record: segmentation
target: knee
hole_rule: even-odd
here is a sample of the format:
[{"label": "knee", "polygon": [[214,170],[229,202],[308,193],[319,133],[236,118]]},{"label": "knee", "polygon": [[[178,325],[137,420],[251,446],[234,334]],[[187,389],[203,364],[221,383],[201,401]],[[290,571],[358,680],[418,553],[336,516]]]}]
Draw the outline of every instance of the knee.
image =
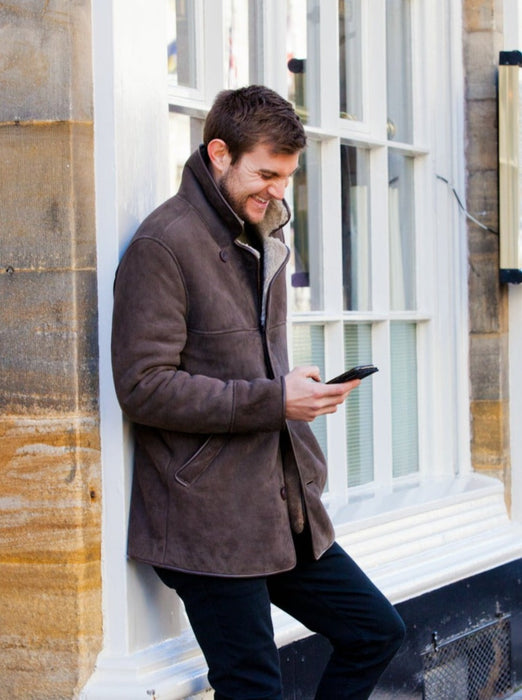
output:
[{"label": "knee", "polygon": [[378,618],[375,619],[375,624],[363,633],[363,637],[360,641],[363,648],[367,642],[369,649],[375,650],[380,649],[380,653],[389,660],[395,655],[403,643],[406,633],[406,627],[401,617],[395,608],[389,602],[386,606],[382,606]]},{"label": "knee", "polygon": [[380,628],[381,642],[383,651],[390,660],[397,653],[403,642],[406,635],[406,627],[404,622],[395,608],[390,605],[389,612]]},{"label": "knee", "polygon": [[335,649],[352,655],[356,649],[361,654],[378,652],[384,658],[391,659],[401,647],[406,634],[406,627],[401,617],[394,607],[386,600],[385,603],[375,608],[366,624],[358,625],[350,621],[342,628],[342,633],[330,640]]}]

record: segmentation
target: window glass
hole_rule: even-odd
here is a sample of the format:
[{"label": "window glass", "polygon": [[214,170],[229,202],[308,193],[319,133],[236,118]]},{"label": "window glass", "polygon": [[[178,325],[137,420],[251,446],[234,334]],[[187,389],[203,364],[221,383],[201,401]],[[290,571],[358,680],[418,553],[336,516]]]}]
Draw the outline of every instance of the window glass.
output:
[{"label": "window glass", "polygon": [[248,15],[249,3],[239,0],[225,0],[224,5],[225,50],[224,55],[225,60],[224,73],[226,77],[226,87],[232,89],[249,84],[249,19]]},{"label": "window glass", "polygon": [[197,88],[195,12],[194,3],[189,0],[168,0],[168,70],[169,76],[174,85],[190,88]]},{"label": "window glass", "polygon": [[413,136],[412,101],[411,33],[410,0],[386,0],[387,80],[387,94],[388,112],[387,116],[388,138],[411,144]]},{"label": "window glass", "polygon": [[365,151],[351,146],[341,145],[342,224],[343,303],[344,310],[369,310],[371,305],[370,290],[370,232],[369,209],[369,182],[367,156]]},{"label": "window glass", "polygon": [[[358,388],[351,392],[346,402],[346,431],[348,462],[348,487],[359,486],[372,481],[374,477],[373,462],[373,427],[372,380],[363,380]],[[347,369],[355,365],[371,363],[371,325],[366,323],[359,324],[345,324],[344,333],[345,355],[345,365]]]},{"label": "window glass", "polygon": [[293,177],[292,197],[293,214],[290,226],[290,239],[291,257],[289,267],[291,294],[290,295],[290,306],[293,311],[304,311],[319,310],[323,304],[323,278],[322,269],[323,259],[322,255],[319,194],[320,190],[320,144],[309,140],[307,149],[300,157],[299,169]]},{"label": "window glass", "polygon": [[[324,354],[324,327],[320,325],[300,324],[294,324],[292,331],[293,349],[293,365],[295,366],[312,364],[318,366],[322,377],[324,376],[325,369]],[[325,455],[327,454],[326,425],[326,416],[323,415],[316,418],[310,425]]]},{"label": "window glass", "polygon": [[361,17],[361,0],[339,0],[338,8],[339,16],[339,74],[340,96],[340,117],[347,119],[362,121],[362,79],[361,68],[362,64]]},{"label": "window glass", "polygon": [[389,206],[390,287],[390,304],[392,310],[413,310],[416,304],[415,279],[414,195],[413,168],[413,159],[394,152],[390,150],[388,164],[389,184],[388,188]]},{"label": "window glass", "polygon": [[288,98],[294,105],[303,122],[316,125],[319,123],[320,104],[319,99],[320,66],[319,57],[319,21],[320,17],[319,0],[288,0],[287,7],[287,44],[286,48],[287,62]]},{"label": "window glass", "polygon": [[179,188],[183,168],[185,163],[191,152],[191,121],[189,116],[171,112],[169,114],[169,150],[170,162],[169,166],[170,176],[170,190],[173,195]]},{"label": "window glass", "polygon": [[416,327],[414,323],[396,321],[390,323],[391,357],[392,440],[393,448],[393,476],[398,477],[408,475],[418,471],[418,425],[417,386],[417,358]]}]

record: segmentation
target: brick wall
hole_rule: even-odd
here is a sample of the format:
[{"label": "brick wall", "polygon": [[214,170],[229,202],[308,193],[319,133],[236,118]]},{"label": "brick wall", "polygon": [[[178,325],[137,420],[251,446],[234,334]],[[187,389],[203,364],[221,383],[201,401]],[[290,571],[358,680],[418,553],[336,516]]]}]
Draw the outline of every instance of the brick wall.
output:
[{"label": "brick wall", "polygon": [[[510,478],[508,432],[509,427],[507,291],[498,281],[498,236],[468,221],[470,324],[470,335],[472,462],[477,471],[500,478],[505,482],[509,501]],[[498,207],[497,71],[499,51],[503,48],[502,41],[503,20],[502,11],[502,0],[463,0],[463,31],[466,115],[467,208],[479,221],[498,232]]]},{"label": "brick wall", "polygon": [[92,671],[101,643],[100,512],[100,455],[98,421],[96,283],[90,5],[88,0],[29,1],[0,3],[0,160],[2,164],[0,227],[0,340],[1,346],[0,423],[0,699],[55,700],[75,697]]}]

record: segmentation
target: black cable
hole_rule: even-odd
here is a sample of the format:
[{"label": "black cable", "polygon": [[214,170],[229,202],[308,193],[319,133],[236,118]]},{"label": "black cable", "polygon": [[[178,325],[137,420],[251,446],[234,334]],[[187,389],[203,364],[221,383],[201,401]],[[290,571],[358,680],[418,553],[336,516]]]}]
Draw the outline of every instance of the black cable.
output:
[{"label": "black cable", "polygon": [[499,232],[493,229],[479,221],[468,212],[464,206],[457,192],[451,183],[444,177],[440,175],[436,174],[437,179],[445,182],[452,191],[455,197],[460,208],[469,220],[470,220],[474,223],[483,229],[488,231],[493,234],[498,236]]}]

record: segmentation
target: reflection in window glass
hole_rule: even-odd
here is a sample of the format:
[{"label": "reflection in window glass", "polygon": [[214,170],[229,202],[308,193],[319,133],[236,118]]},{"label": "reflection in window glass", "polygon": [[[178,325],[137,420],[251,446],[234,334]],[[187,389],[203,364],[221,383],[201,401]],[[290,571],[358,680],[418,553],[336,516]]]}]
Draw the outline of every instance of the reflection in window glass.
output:
[{"label": "reflection in window glass", "polygon": [[321,232],[318,195],[320,187],[319,145],[311,140],[305,152],[301,154],[299,168],[293,177],[292,200],[293,214],[290,226],[290,241],[291,257],[289,267],[291,289],[290,300],[291,308],[293,312],[318,310],[323,306],[323,289]]},{"label": "reflection in window glass", "polygon": [[[372,379],[365,379],[349,396],[346,402],[346,428],[348,463],[348,487],[359,486],[373,481],[374,476],[373,461]],[[345,355],[345,365],[347,369],[355,365],[371,363],[371,324],[346,324],[344,331]]]},{"label": "reflection in window glass", "polygon": [[242,0],[224,0],[224,26],[226,34],[225,39],[225,64],[226,88],[233,89],[249,84],[249,19],[248,15],[249,3]]},{"label": "reflection in window glass", "polygon": [[415,281],[415,255],[413,170],[413,159],[391,151],[388,158],[389,186],[388,190],[389,204],[390,269],[390,302],[392,310],[413,310],[416,304]]},{"label": "reflection in window glass", "polygon": [[419,467],[418,442],[417,367],[416,324],[403,322],[391,322],[390,327],[391,353],[392,442],[393,448],[393,477],[405,476],[417,472]]},{"label": "reflection in window glass", "polygon": [[412,109],[412,77],[411,54],[411,16],[410,0],[386,0],[387,76],[387,93],[388,115],[387,119],[388,137],[402,142],[411,143],[413,138]]},{"label": "reflection in window glass", "polygon": [[170,112],[169,115],[169,131],[170,181],[170,190],[171,194],[176,193],[179,188],[183,168],[185,163],[191,152],[191,121],[189,116]]},{"label": "reflection in window glass", "polygon": [[340,89],[340,104],[341,118],[362,121],[362,83],[361,72],[362,58],[361,33],[362,29],[361,16],[361,0],[339,0],[339,61]]},{"label": "reflection in window glass", "polygon": [[[314,365],[318,366],[322,377],[324,377],[324,327],[320,325],[294,324],[292,331],[293,349],[293,366],[308,365]],[[326,427],[326,416],[323,415],[318,417],[310,424],[311,428],[325,455],[327,454]]]},{"label": "reflection in window glass", "polygon": [[342,217],[342,253],[343,275],[343,309],[348,310],[369,310],[371,305],[370,290],[370,240],[368,167],[366,153],[361,149],[349,146],[341,145]]},{"label": "reflection in window glass", "polygon": [[174,85],[191,88],[197,88],[195,13],[194,3],[189,0],[168,0],[168,73]]},{"label": "reflection in window glass", "polygon": [[303,122],[316,125],[319,123],[319,90],[320,70],[318,41],[319,33],[319,0],[287,0],[287,49],[288,85],[288,98],[294,105]]}]

